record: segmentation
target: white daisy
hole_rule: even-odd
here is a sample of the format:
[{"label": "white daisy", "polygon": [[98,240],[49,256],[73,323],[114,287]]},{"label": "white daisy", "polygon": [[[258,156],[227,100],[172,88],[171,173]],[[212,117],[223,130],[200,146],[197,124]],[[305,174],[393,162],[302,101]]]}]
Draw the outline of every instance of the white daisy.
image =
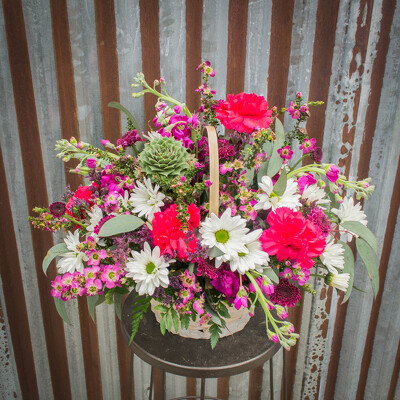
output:
[{"label": "white daisy", "polygon": [[239,252],[246,254],[250,252],[245,245],[245,236],[249,229],[245,226],[247,221],[239,216],[231,217],[231,209],[228,208],[219,219],[213,212],[211,216],[206,218],[199,231],[202,237],[201,241],[202,245],[211,248],[216,247],[231,259],[231,258],[238,257]]},{"label": "white daisy", "polygon": [[67,232],[67,236],[64,240],[67,247],[71,251],[63,254],[59,257],[61,257],[57,263],[57,268],[59,273],[63,274],[68,272],[73,273],[74,271],[83,272],[84,266],[83,261],[89,260],[85,253],[81,252],[79,249],[80,244],[79,237],[79,230],[76,230],[73,235],[71,232]]},{"label": "white daisy", "polygon": [[140,252],[134,251],[131,252],[133,258],[128,258],[128,262],[126,263],[127,277],[131,277],[136,283],[136,290],[140,296],[145,294],[152,295],[157,287],[167,287],[169,283],[168,271],[169,264],[170,264],[176,261],[172,259],[167,262],[165,260],[160,253],[160,249],[157,245],[152,251],[147,241],[144,245],[144,250]]},{"label": "white daisy", "polygon": [[[337,215],[340,220],[340,223],[355,221],[359,222],[365,226],[367,225],[367,221],[366,216],[359,203],[354,204],[353,198],[349,197],[345,197],[340,205],[339,209],[332,208],[332,212]],[[354,236],[358,237],[358,235],[354,234],[347,233],[347,241],[351,241]],[[346,232],[350,232],[352,231],[346,230]]]},{"label": "white daisy", "polygon": [[315,202],[319,205],[328,204],[330,203],[330,200],[326,198],[326,192],[316,184],[312,184],[314,185],[309,185],[305,187],[301,196],[302,199],[306,200],[308,204]]},{"label": "white daisy", "polygon": [[261,243],[259,239],[262,233],[262,229],[258,229],[249,233],[245,236],[244,243],[247,249],[248,249],[248,253],[238,253],[238,257],[230,258],[225,255],[217,258],[216,263],[217,268],[217,262],[221,261],[218,266],[223,262],[230,262],[230,268],[233,272],[237,270],[241,274],[245,274],[246,271],[254,269],[257,270],[262,271],[262,267],[268,265],[269,257],[267,253],[263,251],[261,247]]},{"label": "white daisy", "polygon": [[340,273],[342,274],[334,273],[328,273],[325,277],[325,283],[342,291],[346,292],[349,286],[350,274],[348,273]]},{"label": "white daisy", "polygon": [[265,192],[258,195],[259,201],[254,207],[255,210],[262,209],[266,210],[270,209],[274,210],[280,207],[287,207],[296,210],[302,205],[299,203],[300,195],[296,193],[298,188],[297,184],[293,179],[289,179],[284,193],[280,196],[276,195],[273,191],[273,184],[272,179],[268,176],[263,176],[261,182],[257,185]]},{"label": "white daisy", "polygon": [[139,217],[145,216],[151,222],[155,213],[161,210],[161,208],[164,204],[163,200],[165,197],[164,193],[158,192],[160,186],[156,185],[153,189],[150,179],[144,179],[144,184],[138,181],[137,186],[133,191],[130,198],[130,202],[134,207],[133,212],[138,214]]},{"label": "white daisy", "polygon": [[124,196],[120,195],[117,200],[118,200],[118,204],[123,207],[123,208],[128,209],[128,208],[130,204],[130,200],[129,191],[127,190],[124,191]]},{"label": "white daisy", "polygon": [[332,274],[337,274],[337,269],[343,270],[344,266],[344,258],[343,254],[345,250],[344,250],[343,246],[339,243],[334,243],[332,236],[326,244],[326,246],[324,251],[320,258],[322,262]]},{"label": "white daisy", "polygon": [[101,209],[96,205],[94,205],[88,213],[90,225],[86,227],[87,231],[93,233],[95,228],[103,217],[103,213]]}]

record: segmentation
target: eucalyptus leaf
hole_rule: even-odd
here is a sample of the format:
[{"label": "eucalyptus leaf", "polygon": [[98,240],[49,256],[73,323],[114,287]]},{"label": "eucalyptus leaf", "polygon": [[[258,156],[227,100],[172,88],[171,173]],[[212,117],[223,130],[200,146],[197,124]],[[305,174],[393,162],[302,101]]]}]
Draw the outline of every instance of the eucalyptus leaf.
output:
[{"label": "eucalyptus leaf", "polygon": [[279,278],[277,274],[275,273],[273,269],[268,267],[263,269],[263,275],[264,275],[268,278],[273,282],[275,283],[279,283]]},{"label": "eucalyptus leaf", "polygon": [[141,132],[142,132],[139,124],[135,118],[132,113],[130,113],[128,109],[127,109],[121,104],[117,102],[111,102],[107,105],[110,107],[118,109],[124,113],[129,118],[132,123],[132,124],[137,131],[140,136],[141,136]]},{"label": "eucalyptus leaf", "polygon": [[268,157],[271,156],[273,149],[273,142],[267,141],[266,141],[263,146],[263,149],[266,154]]},{"label": "eucalyptus leaf", "polygon": [[100,237],[106,237],[133,231],[143,225],[144,221],[137,217],[133,215],[119,215],[105,222],[103,226],[102,226],[98,235]]},{"label": "eucalyptus leaf", "polygon": [[54,298],[55,304],[57,311],[60,316],[66,323],[71,325],[71,323],[67,314],[64,301],[55,297]]},{"label": "eucalyptus leaf", "polygon": [[98,300],[98,296],[96,295],[94,296],[87,296],[87,302],[89,313],[93,321],[95,321],[95,317],[94,316],[96,304]]},{"label": "eucalyptus leaf", "polygon": [[122,306],[121,308],[122,304],[123,295],[115,291],[114,296],[115,311],[119,320],[121,320]]},{"label": "eucalyptus leaf", "polygon": [[350,222],[345,222],[340,224],[340,226],[349,231],[358,235],[368,243],[377,255],[377,240],[373,233],[365,226],[360,222],[358,221],[348,221]]},{"label": "eucalyptus leaf", "polygon": [[253,183],[254,173],[255,173],[254,168],[250,168],[252,169],[247,169],[245,175],[246,181],[248,185],[251,185],[252,181]]},{"label": "eucalyptus leaf", "polygon": [[53,246],[51,249],[49,249],[44,259],[42,264],[43,272],[46,274],[48,268],[52,260],[56,257],[69,251],[69,250],[64,242],[63,242]]},{"label": "eucalyptus leaf", "polygon": [[274,143],[278,142],[280,148],[283,144],[285,139],[285,134],[283,125],[279,118],[276,118],[275,121],[275,128],[276,142]]},{"label": "eucalyptus leaf", "polygon": [[344,249],[344,266],[343,273],[349,273],[350,277],[349,281],[349,285],[344,297],[342,304],[346,302],[349,298],[353,288],[354,276],[354,257],[353,252],[349,246],[345,243],[341,241],[336,242],[342,245]]},{"label": "eucalyptus leaf", "polygon": [[208,252],[208,257],[212,259],[212,258],[221,256],[225,254],[225,253],[220,250],[220,249],[216,247],[212,247]]},{"label": "eucalyptus leaf", "polygon": [[286,189],[287,183],[287,174],[285,170],[286,169],[283,169],[278,180],[275,184],[273,188],[273,191],[276,195],[281,196],[283,195]]},{"label": "eucalyptus leaf", "polygon": [[267,175],[272,178],[274,176],[278,173],[282,165],[283,161],[283,160],[274,148],[274,151],[269,161],[267,171]]},{"label": "eucalyptus leaf", "polygon": [[376,260],[376,255],[374,251],[370,245],[364,240],[356,237],[356,244],[357,250],[360,255],[367,270],[369,278],[370,278],[375,297],[377,295],[379,288],[379,273],[378,266]]},{"label": "eucalyptus leaf", "polygon": [[261,163],[259,170],[258,168],[257,177],[257,182],[260,183],[262,179],[262,177],[267,175],[268,165],[268,161],[264,161],[266,162]]}]

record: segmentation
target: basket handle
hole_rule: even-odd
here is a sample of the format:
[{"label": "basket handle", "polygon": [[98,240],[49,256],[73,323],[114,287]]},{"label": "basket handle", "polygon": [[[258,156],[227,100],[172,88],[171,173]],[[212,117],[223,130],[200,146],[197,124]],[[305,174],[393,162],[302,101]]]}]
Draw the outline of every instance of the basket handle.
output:
[{"label": "basket handle", "polygon": [[218,144],[218,140],[217,133],[215,127],[211,126],[206,126],[204,128],[207,132],[208,137],[209,155],[209,162],[210,180],[213,184],[210,186],[209,197],[209,216],[213,213],[218,217],[219,203],[219,165]]}]

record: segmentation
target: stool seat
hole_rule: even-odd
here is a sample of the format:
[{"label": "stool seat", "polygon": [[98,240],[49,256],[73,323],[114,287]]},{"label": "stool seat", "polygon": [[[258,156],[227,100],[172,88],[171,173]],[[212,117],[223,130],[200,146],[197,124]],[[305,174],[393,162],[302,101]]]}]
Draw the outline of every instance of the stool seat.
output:
[{"label": "stool seat", "polygon": [[[149,308],[140,324],[139,329],[130,347],[137,356],[154,367],[169,373],[188,377],[205,378],[213,378],[229,376],[246,372],[263,364],[272,357],[281,347],[279,343],[275,343],[268,339],[266,331],[265,315],[262,309],[257,308],[255,314],[243,330],[232,335],[220,339],[213,351],[209,340],[184,338],[168,332],[163,336],[154,315]],[[131,331],[133,292],[127,298],[123,306],[121,324],[124,337],[129,344]]]}]

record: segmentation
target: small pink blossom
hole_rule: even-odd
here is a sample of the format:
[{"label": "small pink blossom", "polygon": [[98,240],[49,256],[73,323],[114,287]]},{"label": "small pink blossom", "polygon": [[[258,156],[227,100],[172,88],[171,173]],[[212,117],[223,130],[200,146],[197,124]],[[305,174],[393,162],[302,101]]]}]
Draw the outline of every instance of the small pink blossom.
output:
[{"label": "small pink blossom", "polygon": [[293,152],[290,147],[288,145],[284,147],[277,150],[277,151],[281,158],[285,160],[289,160],[292,158]]},{"label": "small pink blossom", "polygon": [[212,186],[213,183],[209,180],[206,180],[204,183],[206,187],[208,187]]},{"label": "small pink blossom", "polygon": [[102,288],[102,284],[100,280],[98,279],[88,279],[85,284],[86,292],[88,296],[92,296],[96,295],[100,292]]},{"label": "small pink blossom", "polygon": [[315,138],[311,138],[311,139],[306,138],[303,143],[300,147],[300,150],[302,150],[303,154],[307,154],[311,151],[314,151],[316,148],[316,140]]},{"label": "small pink blossom", "polygon": [[337,166],[335,165],[330,165],[326,171],[326,176],[329,181],[333,182],[333,183],[337,181],[339,177],[339,170]]}]

